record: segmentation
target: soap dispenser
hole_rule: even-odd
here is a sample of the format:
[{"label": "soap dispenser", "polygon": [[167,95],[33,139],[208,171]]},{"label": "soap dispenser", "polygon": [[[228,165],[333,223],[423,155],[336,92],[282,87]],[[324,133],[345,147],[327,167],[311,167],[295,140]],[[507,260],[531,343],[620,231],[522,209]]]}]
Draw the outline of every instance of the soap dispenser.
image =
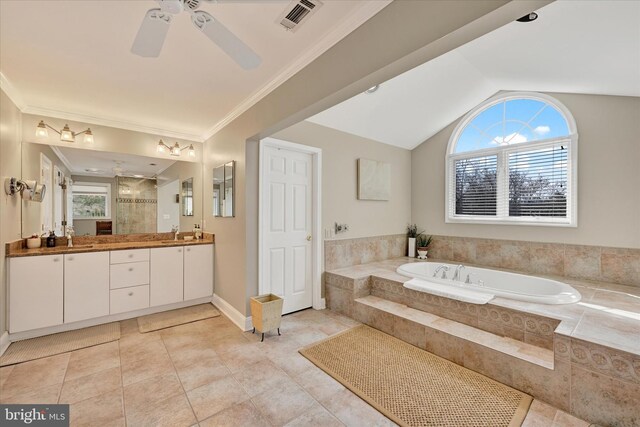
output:
[{"label": "soap dispenser", "polygon": [[50,230],[49,235],[46,240],[46,247],[55,247],[56,245],[56,237],[54,231],[51,231]]}]

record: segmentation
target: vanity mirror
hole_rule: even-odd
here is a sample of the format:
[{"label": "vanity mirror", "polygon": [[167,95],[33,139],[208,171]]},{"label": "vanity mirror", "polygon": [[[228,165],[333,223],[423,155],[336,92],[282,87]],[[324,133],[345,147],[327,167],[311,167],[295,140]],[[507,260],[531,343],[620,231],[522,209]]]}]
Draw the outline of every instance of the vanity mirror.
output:
[{"label": "vanity mirror", "polygon": [[234,183],[235,161],[228,162],[213,169],[213,215],[216,217],[235,217],[234,202]]},{"label": "vanity mirror", "polygon": [[63,221],[74,228],[75,235],[96,235],[168,232],[177,227],[182,231],[192,231],[194,224],[200,224],[202,219],[202,166],[200,162],[178,161],[173,158],[159,158],[112,152],[99,151],[27,142],[22,142],[22,175],[24,179],[36,180],[47,188],[41,203],[26,200],[22,200],[22,236],[27,237],[35,233],[40,234],[53,230],[58,237],[66,233]]}]

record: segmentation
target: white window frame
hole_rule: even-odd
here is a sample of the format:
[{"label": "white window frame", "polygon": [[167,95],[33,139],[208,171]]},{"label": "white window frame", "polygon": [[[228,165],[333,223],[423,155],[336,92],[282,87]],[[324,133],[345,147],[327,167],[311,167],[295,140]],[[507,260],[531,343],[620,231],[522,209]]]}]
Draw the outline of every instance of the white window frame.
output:
[{"label": "white window frame", "polygon": [[[577,227],[578,223],[577,213],[578,177],[578,135],[575,121],[569,110],[561,103],[553,97],[544,94],[529,92],[510,92],[497,95],[480,104],[469,112],[457,125],[449,140],[445,161],[446,178],[445,183],[445,223],[452,223],[523,225],[568,227]],[[550,147],[559,144],[566,145],[568,150],[567,157],[567,217],[509,217],[509,194],[508,179],[504,177],[508,172],[508,155],[515,152],[523,152]],[[552,138],[531,142],[489,148],[459,153],[455,153],[456,145],[460,136],[470,122],[487,109],[494,105],[513,99],[531,99],[547,103],[556,108],[566,121],[570,135],[557,138]],[[467,215],[455,215],[455,162],[462,159],[482,157],[497,155],[497,203],[495,216]]]},{"label": "white window frame", "polygon": [[71,188],[71,194],[72,212],[73,210],[73,196],[75,193],[73,190],[73,186],[83,186],[102,187],[106,187],[106,199],[105,216],[97,217],[74,216],[74,220],[111,220],[111,196],[112,186],[110,183],[96,182],[76,182],[74,181]]}]

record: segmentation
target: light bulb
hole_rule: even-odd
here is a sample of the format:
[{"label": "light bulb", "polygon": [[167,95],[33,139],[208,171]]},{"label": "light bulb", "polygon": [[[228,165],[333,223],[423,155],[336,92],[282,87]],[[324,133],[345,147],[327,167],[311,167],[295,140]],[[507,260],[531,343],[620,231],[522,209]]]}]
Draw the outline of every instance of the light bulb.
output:
[{"label": "light bulb", "polygon": [[84,143],[89,144],[93,144],[94,142],[94,137],[89,127],[86,132],[85,130]]},{"label": "light bulb", "polygon": [[171,155],[176,156],[180,156],[181,152],[180,148],[178,143],[176,142],[172,147],[170,153]]},{"label": "light bulb", "polygon": [[48,130],[45,125],[44,121],[41,120],[38,125],[37,124],[35,135],[36,133],[36,137],[43,138],[49,137],[48,136]]},{"label": "light bulb", "polygon": [[75,142],[75,139],[73,133],[70,129],[67,123],[64,127],[60,134],[60,137],[61,141],[70,142]]},{"label": "light bulb", "polygon": [[195,150],[192,144],[191,144],[188,149],[188,153],[189,157],[195,157]]},{"label": "light bulb", "polygon": [[164,153],[165,151],[165,146],[162,140],[160,140],[159,144],[158,142],[157,151],[159,153]]}]

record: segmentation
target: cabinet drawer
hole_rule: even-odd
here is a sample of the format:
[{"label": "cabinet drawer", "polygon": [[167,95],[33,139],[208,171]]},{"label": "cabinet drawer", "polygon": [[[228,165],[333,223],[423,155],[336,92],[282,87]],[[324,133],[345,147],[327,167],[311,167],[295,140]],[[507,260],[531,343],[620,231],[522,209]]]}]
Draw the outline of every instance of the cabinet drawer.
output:
[{"label": "cabinet drawer", "polygon": [[149,307],[149,285],[143,285],[145,286],[140,286],[118,289],[110,291],[110,314],[114,314],[137,310]]},{"label": "cabinet drawer", "polygon": [[135,249],[132,250],[111,251],[110,260],[111,264],[132,263],[132,262],[149,261],[149,249]]},{"label": "cabinet drawer", "polygon": [[110,265],[110,288],[115,289],[140,285],[145,285],[149,284],[149,261],[144,262],[135,262],[123,264]]}]

